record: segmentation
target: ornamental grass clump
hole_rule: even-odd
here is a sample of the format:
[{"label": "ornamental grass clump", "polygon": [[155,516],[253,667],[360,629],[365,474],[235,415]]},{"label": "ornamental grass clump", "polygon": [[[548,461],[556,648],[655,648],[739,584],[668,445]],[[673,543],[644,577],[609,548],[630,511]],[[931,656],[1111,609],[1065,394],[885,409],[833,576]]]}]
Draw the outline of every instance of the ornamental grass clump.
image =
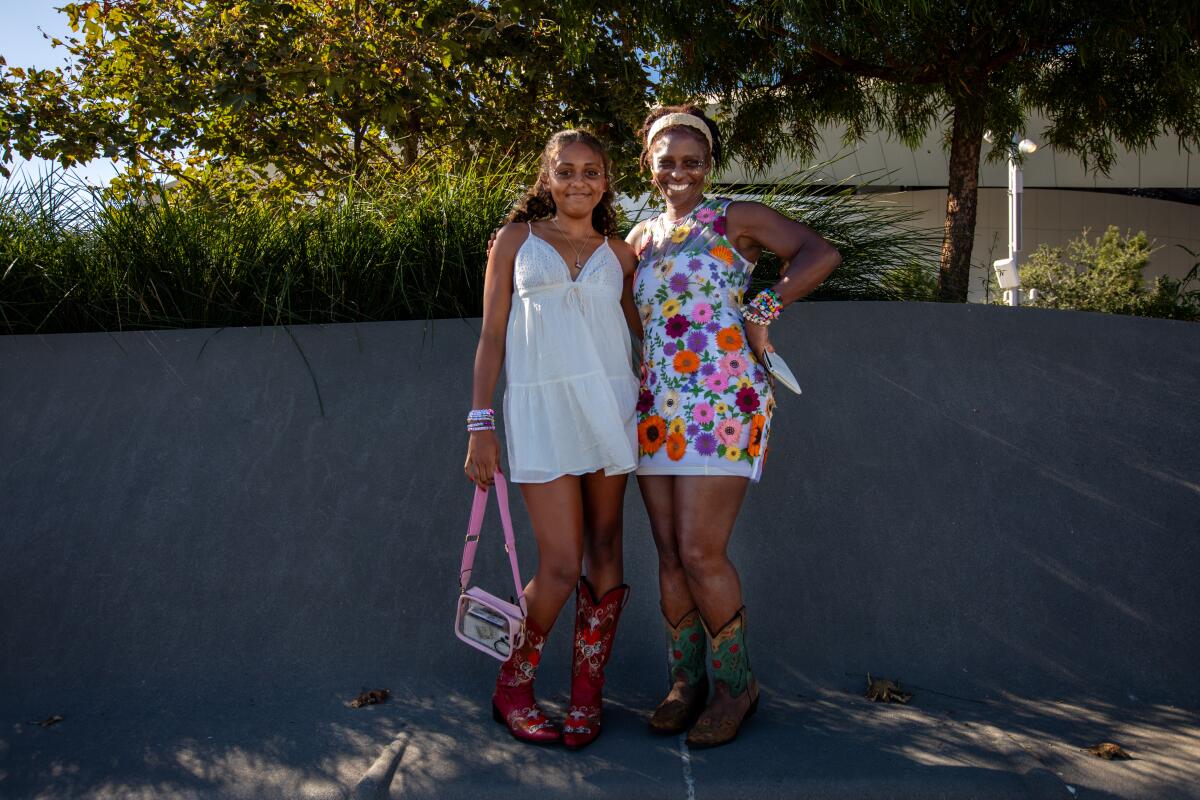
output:
[{"label": "ornamental grass clump", "polygon": [[78,186],[60,171],[35,181],[10,182],[0,194],[0,329],[14,333],[283,324],[468,316],[479,314],[487,238],[509,208],[530,174],[531,163],[469,160],[454,165],[431,157],[400,173],[349,187],[342,195],[291,200],[181,186],[123,200]]},{"label": "ornamental grass clump", "polygon": [[[866,192],[862,190],[888,187],[879,185],[880,175],[857,176],[859,182],[840,181],[832,184],[823,178],[829,162],[812,165],[777,182],[729,190],[716,189],[713,193],[762,202],[809,226],[836,247],[843,258],[841,264],[806,300],[891,300],[932,301],[936,299],[941,230],[921,229],[914,225],[921,213],[890,202],[884,192]],[[747,297],[778,281],[779,263],[773,253],[765,252],[755,268]],[[655,213],[644,208],[634,214],[639,218]]]},{"label": "ornamental grass clump", "polygon": [[[487,240],[536,173],[535,160],[460,158],[432,155],[403,170],[354,182],[342,191],[297,199],[264,190],[243,178],[216,169],[203,180],[129,197],[89,188],[58,170],[35,180],[13,180],[0,189],[0,331],[10,334],[471,317],[481,314]],[[848,185],[813,191],[813,176],[806,173],[752,195],[809,224],[841,250],[844,262],[815,294],[818,299],[930,299],[936,282],[936,237],[906,226],[913,213],[856,196]],[[771,281],[779,266],[768,253],[755,273],[756,285]]]}]

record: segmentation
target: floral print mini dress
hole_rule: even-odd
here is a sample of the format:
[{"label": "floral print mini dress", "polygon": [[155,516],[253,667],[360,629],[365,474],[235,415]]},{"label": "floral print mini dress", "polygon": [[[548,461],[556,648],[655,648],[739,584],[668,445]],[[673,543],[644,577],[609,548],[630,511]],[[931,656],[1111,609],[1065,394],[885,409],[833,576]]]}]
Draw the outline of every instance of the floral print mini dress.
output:
[{"label": "floral print mini dress", "polygon": [[726,237],[726,212],[730,199],[708,197],[684,218],[672,221],[662,214],[648,223],[633,290],[645,330],[638,402],[638,474],[703,475],[732,475],[760,479],[774,401],[765,371],[754,357],[747,344],[741,308],[754,265],[741,256]]}]

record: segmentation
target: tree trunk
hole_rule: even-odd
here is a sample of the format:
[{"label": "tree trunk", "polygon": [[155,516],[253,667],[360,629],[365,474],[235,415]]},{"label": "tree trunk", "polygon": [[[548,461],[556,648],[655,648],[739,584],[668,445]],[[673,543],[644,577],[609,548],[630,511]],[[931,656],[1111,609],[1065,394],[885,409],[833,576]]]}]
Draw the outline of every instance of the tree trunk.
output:
[{"label": "tree trunk", "polygon": [[402,141],[402,147],[404,163],[409,166],[413,165],[418,157],[418,146],[421,123],[419,111],[415,108],[411,108],[407,115],[406,124],[407,134]]},{"label": "tree trunk", "polygon": [[938,299],[943,302],[967,302],[971,261],[977,213],[979,159],[982,145],[983,125],[978,116],[959,105],[954,113],[949,163],[949,175],[946,214],[940,263]]},{"label": "tree trunk", "polygon": [[365,134],[365,125],[358,123],[353,127],[353,174],[356,177],[362,174],[365,161],[363,149],[363,142]]}]

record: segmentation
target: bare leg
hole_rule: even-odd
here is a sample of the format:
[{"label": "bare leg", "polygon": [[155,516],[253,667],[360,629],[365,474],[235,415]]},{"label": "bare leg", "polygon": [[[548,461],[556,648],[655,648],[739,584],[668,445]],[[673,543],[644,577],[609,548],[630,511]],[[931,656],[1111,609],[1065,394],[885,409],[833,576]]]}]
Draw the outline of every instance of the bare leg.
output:
[{"label": "bare leg", "polygon": [[675,488],[676,476],[662,475],[644,475],[638,477],[638,483],[649,518],[659,560],[660,607],[665,618],[671,624],[675,624],[696,605],[688,584],[680,556],[675,523]]},{"label": "bare leg", "polygon": [[[740,579],[727,554],[727,546],[749,482],[746,478],[727,476],[680,476],[675,479],[675,516],[681,558],[687,581],[709,631],[714,637],[710,641],[713,657],[722,648],[744,640],[730,637],[744,636]],[[694,747],[719,745],[732,740],[746,717],[756,706],[758,689],[748,667],[747,654],[738,646],[736,660],[721,667],[721,661],[713,659],[710,665],[715,668],[713,693],[707,706],[689,733],[688,744]],[[727,628],[736,616],[739,622]],[[739,671],[738,662],[745,665]]]},{"label": "bare leg", "polygon": [[584,527],[584,559],[587,577],[597,598],[602,598],[607,592],[623,583],[623,509],[627,475],[606,476],[602,470],[581,477]]},{"label": "bare leg", "polygon": [[680,558],[688,587],[710,631],[714,633],[734,616],[742,606],[740,578],[725,552],[749,482],[746,478],[727,476],[676,476],[674,488],[674,518]]},{"label": "bare leg", "polygon": [[580,578],[583,553],[583,503],[580,477],[563,476],[547,483],[535,484],[519,484],[529,515],[538,547],[539,560],[536,575],[525,588],[529,615],[543,631],[549,632],[568,598],[572,596]]}]

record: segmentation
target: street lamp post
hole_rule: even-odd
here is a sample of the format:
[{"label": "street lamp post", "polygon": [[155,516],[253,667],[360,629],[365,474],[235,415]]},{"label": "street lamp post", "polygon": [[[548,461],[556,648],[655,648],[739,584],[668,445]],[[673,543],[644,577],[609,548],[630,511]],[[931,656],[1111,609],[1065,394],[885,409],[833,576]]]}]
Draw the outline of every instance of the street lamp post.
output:
[{"label": "street lamp post", "polygon": [[1019,267],[1022,248],[1022,209],[1023,173],[1017,154],[1030,155],[1037,151],[1037,144],[1028,138],[1020,139],[1014,133],[1008,159],[1008,188],[1007,197],[1008,219],[1008,257],[992,263],[999,286],[1003,290],[1005,302],[1011,306],[1018,306],[1020,302],[1020,286]]}]

